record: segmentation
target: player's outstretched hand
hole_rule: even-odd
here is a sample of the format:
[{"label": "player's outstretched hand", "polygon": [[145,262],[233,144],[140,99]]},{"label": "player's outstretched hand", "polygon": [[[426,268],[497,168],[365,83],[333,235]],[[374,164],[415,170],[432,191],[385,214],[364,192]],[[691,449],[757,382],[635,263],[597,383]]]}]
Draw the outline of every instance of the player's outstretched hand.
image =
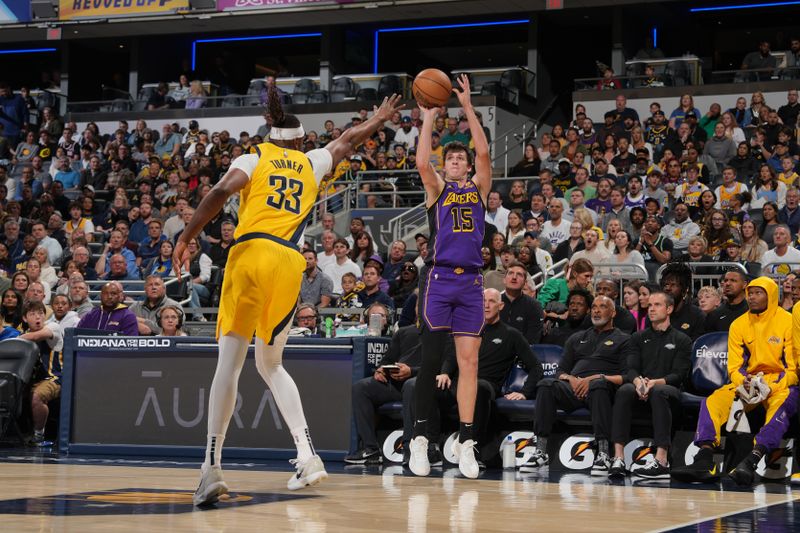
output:
[{"label": "player's outstretched hand", "polygon": [[466,74],[461,74],[456,80],[461,90],[460,91],[454,87],[453,91],[457,97],[463,109],[464,108],[471,107],[471,91],[469,79]]},{"label": "player's outstretched hand", "polygon": [[384,122],[391,119],[394,112],[399,111],[405,108],[405,105],[397,103],[401,100],[401,95],[397,94],[394,94],[390,97],[385,97],[380,106],[374,106],[373,111],[375,115],[381,118]]},{"label": "player's outstretched hand", "polygon": [[174,249],[172,260],[173,268],[176,277],[180,278],[181,274],[181,268],[183,264],[188,263],[190,256],[186,243],[179,239]]}]

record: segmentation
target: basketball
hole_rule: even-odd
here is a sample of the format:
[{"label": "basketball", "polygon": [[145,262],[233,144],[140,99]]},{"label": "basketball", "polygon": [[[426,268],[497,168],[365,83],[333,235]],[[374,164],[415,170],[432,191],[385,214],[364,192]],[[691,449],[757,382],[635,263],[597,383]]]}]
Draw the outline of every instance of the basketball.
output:
[{"label": "basketball", "polygon": [[431,68],[422,71],[417,75],[413,83],[412,92],[415,99],[421,106],[428,108],[442,106],[448,101],[452,93],[452,85],[448,76],[440,70]]}]

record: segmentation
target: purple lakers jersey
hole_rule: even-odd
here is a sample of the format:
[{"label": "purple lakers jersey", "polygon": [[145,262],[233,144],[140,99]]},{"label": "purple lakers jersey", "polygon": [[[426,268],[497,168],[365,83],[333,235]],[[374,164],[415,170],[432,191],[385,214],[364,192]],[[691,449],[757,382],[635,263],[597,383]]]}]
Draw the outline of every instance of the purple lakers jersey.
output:
[{"label": "purple lakers jersey", "polygon": [[481,267],[483,263],[480,251],[484,235],[485,221],[485,208],[477,186],[470,180],[462,187],[453,182],[445,182],[444,189],[434,205],[428,209],[428,219],[431,235],[429,245],[429,254],[426,260],[427,264],[457,268]]}]

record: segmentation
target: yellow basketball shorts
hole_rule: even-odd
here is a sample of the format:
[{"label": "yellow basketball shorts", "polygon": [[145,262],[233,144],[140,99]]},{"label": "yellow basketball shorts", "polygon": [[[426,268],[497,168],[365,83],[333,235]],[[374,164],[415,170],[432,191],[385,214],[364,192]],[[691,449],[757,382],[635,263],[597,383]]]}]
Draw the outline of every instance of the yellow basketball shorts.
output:
[{"label": "yellow basketball shorts", "polygon": [[292,319],[300,292],[302,277],[306,264],[302,255],[296,250],[267,239],[257,238],[237,243],[231,250],[226,264],[217,325],[217,338],[233,332],[249,340],[254,335],[270,344]]}]

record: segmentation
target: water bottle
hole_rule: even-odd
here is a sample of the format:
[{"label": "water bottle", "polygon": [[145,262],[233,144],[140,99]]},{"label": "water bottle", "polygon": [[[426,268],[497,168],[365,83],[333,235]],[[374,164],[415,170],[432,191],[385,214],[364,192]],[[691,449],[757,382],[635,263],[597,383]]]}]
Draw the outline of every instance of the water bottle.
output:
[{"label": "water bottle", "polygon": [[330,316],[325,319],[325,336],[326,338],[330,338],[334,337],[333,320]]},{"label": "water bottle", "polygon": [[516,469],[516,447],[512,437],[512,435],[508,435],[505,439],[502,445],[501,451],[502,463],[503,469]]},{"label": "water bottle", "polygon": [[368,326],[368,336],[380,336],[382,327],[382,321],[383,317],[379,314],[375,313],[369,315]]}]

